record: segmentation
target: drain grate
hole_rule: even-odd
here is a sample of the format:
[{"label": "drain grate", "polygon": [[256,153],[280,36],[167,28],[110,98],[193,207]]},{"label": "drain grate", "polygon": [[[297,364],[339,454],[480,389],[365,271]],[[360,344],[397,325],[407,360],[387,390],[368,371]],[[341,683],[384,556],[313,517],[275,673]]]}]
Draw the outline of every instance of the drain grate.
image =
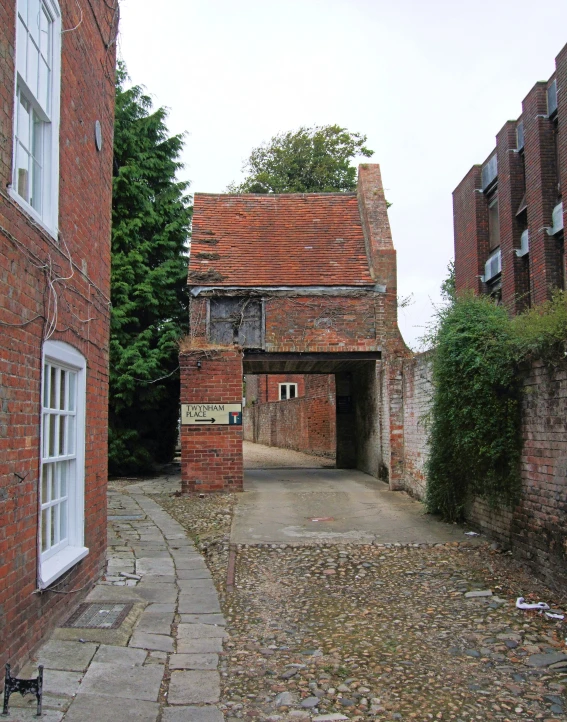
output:
[{"label": "drain grate", "polygon": [[105,603],[86,604],[81,604],[63,626],[67,628],[111,629],[115,629],[120,626],[133,606],[132,604]]}]

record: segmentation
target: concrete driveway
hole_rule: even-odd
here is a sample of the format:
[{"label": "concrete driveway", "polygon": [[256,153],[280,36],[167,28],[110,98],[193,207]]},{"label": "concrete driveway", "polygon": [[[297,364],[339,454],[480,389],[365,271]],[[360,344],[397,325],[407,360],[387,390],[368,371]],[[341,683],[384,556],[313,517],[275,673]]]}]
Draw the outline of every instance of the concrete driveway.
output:
[{"label": "concrete driveway", "polygon": [[[239,544],[280,543],[420,543],[440,543],[465,540],[462,527],[442,523],[424,513],[422,505],[404,493],[390,491],[387,485],[359,471],[328,468],[322,468],[322,459],[301,454],[302,467],[285,468],[285,462],[297,463],[297,453],[248,443],[245,449],[245,491],[237,496],[237,503],[231,531],[231,542]],[[271,451],[277,462],[272,462],[271,468],[257,468],[261,459],[268,467]]]}]

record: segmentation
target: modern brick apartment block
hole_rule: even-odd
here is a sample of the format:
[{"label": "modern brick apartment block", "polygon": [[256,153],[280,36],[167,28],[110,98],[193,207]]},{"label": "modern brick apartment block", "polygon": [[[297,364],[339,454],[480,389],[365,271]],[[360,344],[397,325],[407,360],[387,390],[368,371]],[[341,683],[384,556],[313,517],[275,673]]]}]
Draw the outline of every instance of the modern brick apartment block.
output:
[{"label": "modern brick apartment block", "polygon": [[[188,279],[191,295],[190,336],[181,353],[181,403],[234,403],[242,392],[242,376],[272,374],[334,374],[336,387],[336,450],[338,467],[356,467],[377,476],[380,470],[387,469],[393,489],[401,477],[402,446],[400,388],[393,373],[383,365],[408,352],[397,327],[396,258],[391,236],[379,165],[360,165],[357,193],[262,195],[195,195],[192,244]],[[242,441],[242,426],[181,424],[183,491],[207,491],[242,487],[242,461],[234,458],[234,440]],[[394,417],[390,424],[379,423],[386,397],[388,413]]]},{"label": "modern brick apartment block", "polygon": [[562,190],[567,187],[567,45],[556,58],[556,71],[547,82],[537,82],[522,103],[522,115],[515,121],[508,121],[496,136],[496,147],[482,165],[473,166],[454,192],[455,273],[457,291],[468,289],[493,295],[513,313],[549,299],[555,289],[565,287],[564,227],[567,210],[562,201]]},{"label": "modern brick apartment block", "polygon": [[106,541],[107,423],[110,253],[115,53],[118,13],[116,0],[93,0],[80,6],[73,0],[0,0],[0,603],[0,670],[9,661],[15,671],[48,631],[84,596],[104,566]]}]

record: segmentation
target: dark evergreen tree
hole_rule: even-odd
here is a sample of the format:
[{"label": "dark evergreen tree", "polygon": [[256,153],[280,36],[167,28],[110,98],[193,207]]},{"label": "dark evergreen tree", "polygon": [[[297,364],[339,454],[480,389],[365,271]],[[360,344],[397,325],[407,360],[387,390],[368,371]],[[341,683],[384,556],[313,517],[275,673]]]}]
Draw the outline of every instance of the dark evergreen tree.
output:
[{"label": "dark evergreen tree", "polygon": [[126,77],[124,66],[120,66],[117,73],[114,154],[111,300],[112,304],[110,353],[109,463],[112,474],[145,473],[156,463],[171,460],[175,446],[179,413],[178,339],[188,331],[188,303],[185,291],[192,206],[186,192],[189,184],[175,179],[181,165],[178,158],[183,146],[183,135],[168,136],[165,108],[153,110],[151,100],[139,86],[124,89]]}]

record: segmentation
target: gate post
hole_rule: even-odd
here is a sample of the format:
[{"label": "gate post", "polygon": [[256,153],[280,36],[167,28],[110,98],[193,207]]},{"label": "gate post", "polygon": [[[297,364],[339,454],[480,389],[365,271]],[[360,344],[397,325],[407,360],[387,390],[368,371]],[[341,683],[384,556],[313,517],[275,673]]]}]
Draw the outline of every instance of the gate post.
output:
[{"label": "gate post", "polygon": [[[181,457],[182,493],[224,491],[241,491],[243,487],[243,439],[242,412],[239,418],[234,408],[242,403],[243,354],[241,349],[229,347],[225,349],[197,350],[180,353],[181,397],[182,410],[181,437]],[[231,413],[223,408],[227,405],[232,405]]]}]

